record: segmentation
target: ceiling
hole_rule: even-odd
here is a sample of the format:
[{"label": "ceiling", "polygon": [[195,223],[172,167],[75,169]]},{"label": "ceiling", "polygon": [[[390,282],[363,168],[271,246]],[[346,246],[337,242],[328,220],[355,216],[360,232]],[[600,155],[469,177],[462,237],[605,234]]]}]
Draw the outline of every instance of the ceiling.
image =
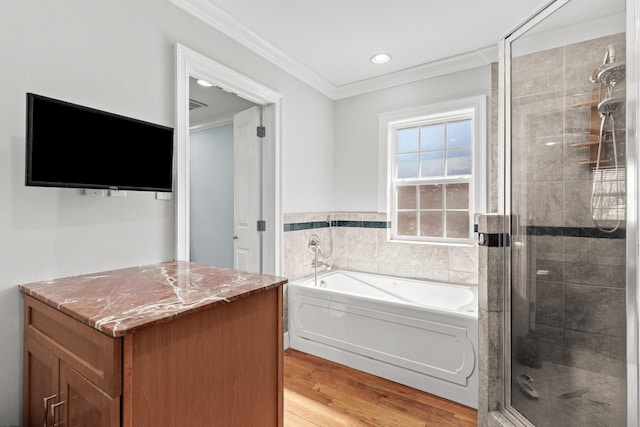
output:
[{"label": "ceiling", "polygon": [[[334,91],[402,71],[407,71],[442,59],[481,51],[475,59],[479,65],[490,62],[482,54],[484,48],[491,47],[492,59],[497,59],[497,41],[522,21],[540,4],[540,0],[454,0],[444,1],[422,0],[325,0],[319,1],[297,0],[169,0],[248,47],[261,50],[263,55],[332,98],[342,97]],[[389,53],[393,59],[385,65],[374,65],[368,59],[379,51]]]},{"label": "ceiling", "polygon": [[[297,59],[337,87],[494,45],[528,15],[540,0],[452,0],[444,1],[422,0],[325,0],[319,1],[297,0],[210,0],[216,3],[285,53]],[[389,53],[393,60],[383,65],[374,65],[369,60],[371,56],[381,52]]]},{"label": "ceiling", "polygon": [[[481,66],[497,60],[498,41],[548,2],[541,0],[452,0],[444,1],[424,0],[325,0],[319,1],[297,0],[169,0],[177,5],[334,99],[340,98],[422,79],[475,66]],[[381,52],[389,53],[393,59],[385,65],[374,65],[369,60],[371,56]]]},{"label": "ceiling", "polygon": [[189,116],[190,126],[209,125],[212,119],[216,118],[223,122],[230,121],[233,114],[251,108],[254,104],[234,94],[229,93],[216,87],[204,87],[196,83],[195,78],[189,78],[189,98],[203,105],[194,109],[190,109]]}]

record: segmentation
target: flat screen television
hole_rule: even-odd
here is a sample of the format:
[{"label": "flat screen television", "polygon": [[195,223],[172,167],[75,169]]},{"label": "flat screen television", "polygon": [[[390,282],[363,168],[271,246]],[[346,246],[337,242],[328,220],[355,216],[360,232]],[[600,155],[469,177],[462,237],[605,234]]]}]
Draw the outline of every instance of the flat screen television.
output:
[{"label": "flat screen television", "polygon": [[27,92],[26,169],[26,186],[61,187],[172,192],[173,158],[173,129],[163,126],[62,101]]}]

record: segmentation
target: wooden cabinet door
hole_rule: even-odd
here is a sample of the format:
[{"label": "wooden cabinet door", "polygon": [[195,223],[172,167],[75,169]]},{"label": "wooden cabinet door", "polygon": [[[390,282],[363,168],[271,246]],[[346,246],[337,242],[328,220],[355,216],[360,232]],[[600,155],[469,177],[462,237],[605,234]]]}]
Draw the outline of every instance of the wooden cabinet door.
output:
[{"label": "wooden cabinet door", "polygon": [[53,422],[50,411],[51,405],[57,403],[59,384],[59,359],[52,353],[27,336],[24,341],[24,372],[23,421],[25,426],[32,427],[51,426]]},{"label": "wooden cabinet door", "polygon": [[113,398],[103,392],[76,371],[68,366],[64,362],[60,362],[60,395],[64,402],[56,411],[56,421],[62,424],[58,424],[67,427],[115,427],[120,425],[120,397]]}]

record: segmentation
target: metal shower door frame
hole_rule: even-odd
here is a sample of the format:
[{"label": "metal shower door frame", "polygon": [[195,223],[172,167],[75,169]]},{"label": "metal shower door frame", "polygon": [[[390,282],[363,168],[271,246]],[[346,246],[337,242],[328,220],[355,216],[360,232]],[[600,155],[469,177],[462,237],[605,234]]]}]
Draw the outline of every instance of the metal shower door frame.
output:
[{"label": "metal shower door frame", "polygon": [[640,151],[637,146],[640,141],[640,129],[638,125],[640,111],[638,105],[640,98],[638,51],[640,47],[640,6],[637,0],[626,0],[626,59],[627,63],[626,78],[626,113],[627,185],[626,189],[627,199],[627,247],[626,254],[627,262],[626,266],[627,278],[626,294],[627,302],[626,306],[627,328],[627,426],[640,426],[639,357],[639,315],[638,310],[640,306],[638,287],[640,280],[638,273],[639,252],[638,247],[640,240],[638,233],[638,188],[640,188],[638,169],[640,162]]},{"label": "metal shower door frame", "polygon": [[[640,425],[639,354],[639,316],[640,296],[637,289],[640,279],[637,266],[639,259],[638,200],[640,152],[636,146],[640,138],[638,99],[640,99],[639,68],[637,51],[640,46],[640,6],[637,0],[626,0],[626,127],[627,154],[626,165],[627,180],[626,245],[626,297],[627,355],[626,359],[627,393],[627,426],[632,427]],[[503,215],[504,233],[512,236],[511,196],[511,44],[536,25],[550,16],[571,0],[552,0],[544,4],[531,16],[522,22],[512,31],[499,40],[499,108],[498,121],[499,143],[499,213]],[[511,405],[511,268],[512,246],[505,246],[503,255],[504,299],[503,338],[503,389],[501,413],[515,426],[535,427]]]}]

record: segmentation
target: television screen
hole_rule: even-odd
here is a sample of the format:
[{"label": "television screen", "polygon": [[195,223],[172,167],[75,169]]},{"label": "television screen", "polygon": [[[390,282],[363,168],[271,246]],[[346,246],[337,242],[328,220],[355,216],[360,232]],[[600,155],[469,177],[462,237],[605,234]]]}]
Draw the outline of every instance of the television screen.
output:
[{"label": "television screen", "polygon": [[27,93],[26,186],[41,186],[170,192],[172,188],[173,144],[173,128],[166,127],[34,94]]}]

